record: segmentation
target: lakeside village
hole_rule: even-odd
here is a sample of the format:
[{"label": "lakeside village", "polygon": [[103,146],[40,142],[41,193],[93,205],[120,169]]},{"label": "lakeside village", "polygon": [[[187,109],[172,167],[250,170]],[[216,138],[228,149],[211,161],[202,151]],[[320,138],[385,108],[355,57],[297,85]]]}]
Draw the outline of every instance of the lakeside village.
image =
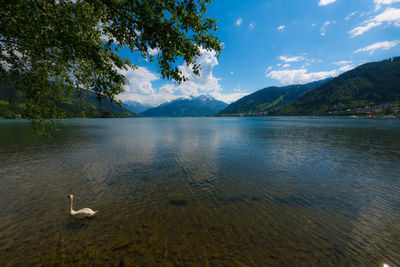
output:
[{"label": "lakeside village", "polygon": [[386,103],[374,105],[370,105],[362,106],[358,105],[354,106],[346,105],[339,103],[333,107],[333,109],[328,112],[329,114],[340,115],[347,115],[351,114],[366,115],[389,116],[398,117],[400,114],[400,103]]},{"label": "lakeside village", "polygon": [[[362,105],[361,103],[351,104],[344,105],[346,104],[339,103],[339,104],[333,106],[333,107],[323,114],[317,114],[320,115],[343,116],[349,116],[352,118],[357,118],[362,117],[371,119],[372,118],[395,118],[400,119],[400,103],[386,103],[374,105]],[[215,116],[219,117],[240,117],[263,116],[276,116],[276,114],[272,111],[268,112],[249,113],[229,114],[221,114]]]}]

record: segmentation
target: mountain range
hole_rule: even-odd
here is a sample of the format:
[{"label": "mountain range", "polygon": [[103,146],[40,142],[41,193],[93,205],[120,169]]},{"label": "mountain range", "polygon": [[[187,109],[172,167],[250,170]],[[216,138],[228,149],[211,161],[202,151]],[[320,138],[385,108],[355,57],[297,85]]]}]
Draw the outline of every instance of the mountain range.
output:
[{"label": "mountain range", "polygon": [[136,114],[142,113],[143,112],[153,107],[154,106],[152,106],[148,104],[144,104],[134,101],[126,101],[121,105],[127,109],[132,112]]},{"label": "mountain range", "polygon": [[400,57],[395,57],[383,61],[368,63],[359,66],[336,77],[323,80],[302,85],[293,85],[282,87],[271,87],[265,88],[244,97],[231,104],[219,112],[217,116],[234,116],[239,115],[243,116],[258,115],[318,115],[341,114],[366,113],[395,113],[399,112],[400,106]]},{"label": "mountain range", "polygon": [[330,78],[324,80],[313,82],[302,85],[291,85],[282,87],[278,87],[274,86],[265,88],[257,91],[249,95],[245,96],[233,103],[229,105],[224,109],[219,112],[218,115],[235,114],[266,114],[270,111],[298,99],[302,95],[306,92],[318,87],[331,80]]},{"label": "mountain range", "polygon": [[[98,103],[95,93],[81,89],[74,89],[76,93],[80,92],[80,97],[76,96],[68,103],[59,104],[66,112],[66,117],[134,117],[135,113],[145,117],[186,117],[209,116],[215,115],[222,116],[303,115],[320,115],[366,113],[400,113],[400,57],[395,57],[383,61],[367,63],[359,66],[336,77],[300,85],[292,85],[280,87],[274,86],[262,89],[244,97],[229,105],[212,97],[203,95],[195,97],[176,99],[153,108],[149,105],[143,104],[133,101],[124,102],[122,107],[105,99]],[[21,117],[26,117],[24,100],[16,90],[11,90],[0,82],[0,117],[12,118]],[[85,100],[81,101],[82,95]]]},{"label": "mountain range", "polygon": [[170,102],[164,103],[157,107],[149,109],[139,114],[140,116],[149,117],[191,117],[208,116],[217,114],[219,111],[227,106],[227,104],[221,101],[215,99],[209,96],[201,95],[201,96],[186,98],[179,98],[174,100]]},{"label": "mountain range", "polygon": [[388,108],[376,108],[382,113],[392,113],[394,108],[397,110],[398,104],[400,104],[400,57],[396,57],[384,61],[368,63],[361,65],[354,69],[344,73],[315,89],[304,94],[297,100],[275,110],[275,114],[288,115],[317,115],[356,113],[371,113],[370,107],[384,105]]}]

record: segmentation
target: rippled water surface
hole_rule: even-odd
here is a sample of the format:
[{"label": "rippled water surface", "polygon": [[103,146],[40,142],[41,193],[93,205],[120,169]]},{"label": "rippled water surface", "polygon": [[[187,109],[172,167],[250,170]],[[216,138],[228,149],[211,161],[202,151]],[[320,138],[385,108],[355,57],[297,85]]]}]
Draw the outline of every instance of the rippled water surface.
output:
[{"label": "rippled water surface", "polygon": [[[51,139],[33,136],[29,123],[21,121],[0,121],[0,265],[38,265],[42,264],[69,265],[82,264],[144,266],[208,265],[255,266],[265,265],[294,266],[382,266],[384,262],[392,266],[400,266],[400,120],[361,120],[321,118],[195,118],[103,119],[71,120]],[[74,208],[90,207],[101,211],[93,220],[76,221],[68,215],[68,193],[74,194]]]}]

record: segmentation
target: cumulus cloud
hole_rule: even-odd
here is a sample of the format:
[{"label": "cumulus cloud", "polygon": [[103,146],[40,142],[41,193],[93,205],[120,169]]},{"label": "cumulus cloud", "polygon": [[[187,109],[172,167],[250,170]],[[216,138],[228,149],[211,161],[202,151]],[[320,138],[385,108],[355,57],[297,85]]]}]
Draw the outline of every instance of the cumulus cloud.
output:
[{"label": "cumulus cloud", "polygon": [[237,93],[223,94],[218,92],[215,92],[208,94],[218,100],[222,101],[229,104],[249,94],[250,93]]},{"label": "cumulus cloud", "polygon": [[327,78],[336,76],[343,72],[350,70],[354,68],[352,65],[345,65],[337,69],[332,70],[328,71],[314,72],[309,72],[304,68],[300,69],[286,70],[273,71],[267,70],[266,75],[267,78],[275,79],[279,80],[282,84],[302,84],[311,82]]},{"label": "cumulus cloud", "polygon": [[286,28],[285,25],[280,25],[277,29],[278,31],[283,30]]},{"label": "cumulus cloud", "polygon": [[195,75],[193,72],[193,67],[186,64],[180,66],[179,68],[184,76],[188,78],[188,80],[176,86],[176,90],[180,92],[185,95],[198,95],[203,93],[218,92],[222,90],[222,88],[219,83],[220,78],[214,77],[213,72],[213,68],[217,66],[218,62],[215,51],[209,51],[201,48],[202,55],[196,59],[196,63],[201,65],[200,76]]},{"label": "cumulus cloud", "polygon": [[359,49],[353,52],[355,53],[366,52],[370,52],[368,53],[372,54],[377,50],[381,49],[384,50],[388,50],[396,46],[400,43],[400,40],[397,40],[393,41],[388,41],[378,42],[363,48]]},{"label": "cumulus cloud", "polygon": [[266,77],[279,80],[282,84],[301,84],[310,82],[323,79],[337,75],[337,71],[335,70],[332,71],[316,72],[307,73],[307,69],[297,69],[293,70],[288,70],[272,71],[268,73],[267,73]]},{"label": "cumulus cloud", "polygon": [[150,71],[146,68],[142,67],[139,67],[135,69],[130,68],[127,70],[120,70],[120,73],[126,75],[124,76],[128,79],[128,83],[125,87],[125,92],[119,96],[119,99],[123,101],[132,100],[143,103],[154,105],[154,106],[166,101],[169,101],[176,98],[167,91],[160,88],[159,92],[157,93],[152,84],[153,81],[159,80],[158,76]]},{"label": "cumulus cloud", "polygon": [[197,96],[203,94],[207,94],[223,100],[225,96],[225,102],[240,96],[236,94],[223,96],[225,95],[221,93],[222,88],[219,82],[221,80],[213,75],[213,68],[218,65],[218,62],[215,51],[209,51],[201,48],[202,55],[196,59],[196,63],[201,65],[200,76],[195,75],[193,72],[193,67],[185,63],[179,67],[183,75],[187,77],[187,81],[180,84],[170,83],[165,84],[157,90],[151,85],[153,81],[159,80],[158,76],[142,66],[136,69],[122,70],[121,73],[125,75],[129,81],[129,85],[125,87],[126,92],[119,98],[122,100],[134,100],[143,103],[147,103],[153,105],[158,105],[164,102],[172,100],[181,97]]},{"label": "cumulus cloud", "polygon": [[279,59],[287,63],[290,62],[295,62],[304,60],[305,58],[301,56],[293,57],[287,57],[282,55],[282,56],[279,57]]},{"label": "cumulus cloud", "polygon": [[120,72],[125,75],[129,82],[129,84],[125,86],[125,90],[127,94],[136,93],[145,95],[154,94],[154,90],[152,86],[152,81],[158,80],[158,77],[153,73],[143,67],[139,67],[135,69],[130,68],[127,70],[121,70]]},{"label": "cumulus cloud", "polygon": [[290,67],[290,64],[285,64],[281,67],[286,68]]},{"label": "cumulus cloud", "polygon": [[400,9],[394,8],[387,8],[387,9],[378,15],[371,19],[363,21],[359,26],[353,29],[349,32],[353,38],[354,37],[360,35],[361,35],[366,32],[373,28],[377,27],[386,23],[386,24],[391,25],[400,26]]},{"label": "cumulus cloud", "polygon": [[376,5],[376,10],[379,10],[380,9],[382,5],[389,5],[393,4],[398,3],[400,2],[400,0],[374,0],[374,2]]},{"label": "cumulus cloud", "polygon": [[334,3],[335,2],[337,1],[335,0],[320,0],[319,2],[319,6],[323,6]]},{"label": "cumulus cloud", "polygon": [[[213,73],[213,69],[218,65],[218,60],[215,51],[209,51],[201,48],[202,55],[196,59],[196,63],[201,65],[202,67],[200,71],[200,77],[192,73],[192,67],[185,64],[179,67],[182,72],[188,79],[187,81],[182,83],[178,85],[174,84],[168,84],[168,89],[173,92],[177,95],[185,97],[202,95],[203,94],[209,95],[215,98],[224,102],[229,103],[233,102],[248,94],[246,93],[231,93],[227,94],[222,92],[222,88],[220,84],[219,85],[220,78],[216,78]],[[231,74],[234,74],[233,70]]]},{"label": "cumulus cloud", "polygon": [[235,23],[237,26],[240,26],[242,22],[242,18],[238,18]]},{"label": "cumulus cloud", "polygon": [[164,85],[159,88],[159,93],[164,94],[172,94],[174,93],[176,89],[174,85],[172,84],[166,84]]},{"label": "cumulus cloud", "polygon": [[252,30],[255,28],[255,24],[254,23],[250,23],[249,25],[249,29]]}]

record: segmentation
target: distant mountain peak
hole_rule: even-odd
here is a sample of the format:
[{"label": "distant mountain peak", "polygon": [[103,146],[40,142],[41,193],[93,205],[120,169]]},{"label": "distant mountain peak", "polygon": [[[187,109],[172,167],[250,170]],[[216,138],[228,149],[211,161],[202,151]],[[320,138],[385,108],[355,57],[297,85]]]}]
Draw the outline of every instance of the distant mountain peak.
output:
[{"label": "distant mountain peak", "polygon": [[205,101],[209,101],[216,100],[216,99],[208,95],[200,95],[198,96],[191,96],[191,99],[196,100]]},{"label": "distant mountain peak", "polygon": [[198,95],[200,96],[181,97],[171,101],[162,104],[157,107],[148,110],[140,114],[142,116],[165,116],[176,117],[205,116],[214,115],[227,106],[227,104],[212,97],[207,95]]},{"label": "distant mountain peak", "polygon": [[129,101],[124,101],[122,105],[126,108],[132,112],[133,112],[136,114],[143,112],[153,107],[152,105],[146,104],[141,103],[136,101],[128,100]]}]

